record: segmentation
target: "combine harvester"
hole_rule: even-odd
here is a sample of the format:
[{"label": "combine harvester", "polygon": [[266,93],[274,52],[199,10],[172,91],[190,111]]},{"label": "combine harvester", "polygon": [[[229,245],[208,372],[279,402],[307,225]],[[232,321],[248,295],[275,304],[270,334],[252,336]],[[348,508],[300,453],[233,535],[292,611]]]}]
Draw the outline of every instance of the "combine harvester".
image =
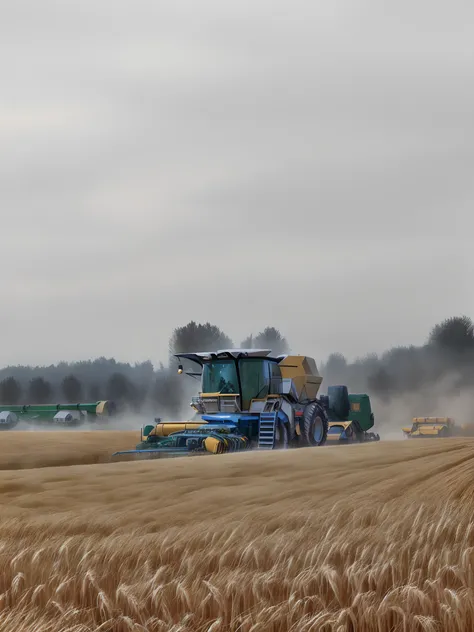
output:
[{"label": "combine harvester", "polygon": [[449,417],[416,417],[412,419],[412,426],[401,428],[406,438],[438,438],[461,437],[470,437],[474,436],[474,424],[466,424],[456,427],[454,419]]},{"label": "combine harvester", "polygon": [[201,379],[201,393],[192,400],[191,406],[200,419],[186,422],[158,422],[142,429],[141,439],[135,450],[116,452],[113,456],[134,454],[149,457],[172,456],[210,453],[214,454],[251,449],[269,450],[311,446],[322,446],[329,437],[330,442],[346,443],[380,440],[377,434],[366,432],[375,424],[368,395],[349,395],[346,385],[329,387],[328,395],[317,397],[322,380],[314,360],[307,356],[282,355],[272,358],[270,350],[248,350],[232,349],[213,352],[175,354],[179,361],[187,360],[199,365],[199,372],[185,372],[181,363],[177,371]]},{"label": "combine harvester", "polygon": [[0,430],[10,429],[16,426],[20,421],[24,421],[35,424],[52,424],[64,426],[76,426],[88,421],[95,421],[99,418],[108,417],[112,416],[116,414],[116,407],[114,402],[108,400],[91,403],[63,404],[23,405],[6,405],[0,406]]}]

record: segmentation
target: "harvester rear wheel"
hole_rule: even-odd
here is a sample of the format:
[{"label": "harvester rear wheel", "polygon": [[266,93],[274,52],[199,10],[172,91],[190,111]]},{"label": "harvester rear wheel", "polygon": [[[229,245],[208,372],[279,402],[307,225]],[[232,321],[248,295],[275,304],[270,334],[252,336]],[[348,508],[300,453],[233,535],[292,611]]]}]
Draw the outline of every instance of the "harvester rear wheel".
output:
[{"label": "harvester rear wheel", "polygon": [[327,438],[328,426],[328,420],[323,408],[317,403],[317,402],[313,402],[306,407],[304,413],[302,422],[301,435],[305,446],[319,446],[324,444]]}]

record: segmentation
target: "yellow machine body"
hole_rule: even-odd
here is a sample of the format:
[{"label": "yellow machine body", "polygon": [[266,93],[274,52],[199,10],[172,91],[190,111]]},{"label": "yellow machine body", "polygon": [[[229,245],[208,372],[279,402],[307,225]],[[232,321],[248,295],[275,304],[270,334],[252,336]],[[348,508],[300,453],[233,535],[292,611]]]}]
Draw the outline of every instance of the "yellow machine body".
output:
[{"label": "yellow machine body", "polygon": [[99,415],[109,415],[112,407],[111,406],[111,402],[107,400],[103,401],[99,401],[96,407],[96,414]]},{"label": "yellow machine body", "polygon": [[340,434],[333,430],[340,430],[341,433],[344,432],[348,435],[352,435],[351,430],[352,421],[335,421],[328,423],[328,429],[329,429],[326,441],[328,443],[338,443],[340,440]]},{"label": "yellow machine body", "polygon": [[319,374],[315,360],[308,356],[298,355],[296,356],[286,356],[279,364],[282,378],[291,379],[295,387],[299,400],[306,398],[311,399],[316,398],[323,379],[321,375]]},{"label": "yellow machine body", "polygon": [[455,423],[454,424],[454,419],[447,417],[414,417],[412,421],[412,426],[402,428],[402,430],[408,438],[420,438],[424,437],[429,438],[453,436]]},{"label": "yellow machine body", "polygon": [[209,436],[204,439],[203,444],[206,451],[213,454],[222,454],[230,451],[233,443],[236,446],[241,446],[241,449],[245,449],[248,443],[248,439],[244,437],[237,437],[233,436],[231,440],[224,435],[218,437],[214,436]]},{"label": "yellow machine body", "polygon": [[168,422],[162,422],[158,423],[155,427],[149,434],[149,436],[153,436],[166,437],[175,432],[178,432],[186,430],[191,430],[196,429],[207,423],[201,419],[200,421]]},{"label": "yellow machine body", "polygon": [[203,443],[206,450],[206,451],[214,454],[218,454],[221,450],[221,445],[223,444],[214,437],[210,436],[205,439]]}]

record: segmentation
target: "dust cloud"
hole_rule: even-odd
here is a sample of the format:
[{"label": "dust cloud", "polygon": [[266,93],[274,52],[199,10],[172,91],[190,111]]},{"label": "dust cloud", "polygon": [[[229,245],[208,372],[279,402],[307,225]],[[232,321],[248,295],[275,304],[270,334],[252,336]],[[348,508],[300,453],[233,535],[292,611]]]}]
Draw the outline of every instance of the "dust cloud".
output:
[{"label": "dust cloud", "polygon": [[473,424],[474,420],[473,412],[474,408],[474,391],[466,387],[460,389],[456,387],[460,379],[460,374],[452,373],[430,385],[426,385],[413,392],[409,391],[385,398],[369,393],[375,418],[374,430],[379,433],[382,440],[405,440],[401,427],[410,427],[413,417],[450,417],[454,419],[456,426]]}]

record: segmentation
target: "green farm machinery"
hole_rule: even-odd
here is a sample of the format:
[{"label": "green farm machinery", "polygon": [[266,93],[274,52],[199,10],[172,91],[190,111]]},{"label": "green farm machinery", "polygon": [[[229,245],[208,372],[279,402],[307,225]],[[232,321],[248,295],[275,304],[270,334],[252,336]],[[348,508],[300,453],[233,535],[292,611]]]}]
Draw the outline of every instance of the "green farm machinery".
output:
[{"label": "green farm machinery", "polygon": [[366,394],[355,394],[349,393],[346,386],[329,386],[327,396],[323,396],[328,417],[328,428],[327,443],[357,443],[371,441],[377,441],[381,438],[377,433],[369,432],[374,425],[374,415],[371,408],[370,396]]},{"label": "green farm machinery", "polygon": [[35,424],[49,424],[58,425],[62,427],[76,426],[88,421],[95,421],[99,418],[108,417],[112,416],[116,414],[116,407],[115,402],[108,400],[91,403],[61,404],[44,404],[4,405],[0,406],[0,430],[5,430],[14,428],[20,421],[24,421]]}]

